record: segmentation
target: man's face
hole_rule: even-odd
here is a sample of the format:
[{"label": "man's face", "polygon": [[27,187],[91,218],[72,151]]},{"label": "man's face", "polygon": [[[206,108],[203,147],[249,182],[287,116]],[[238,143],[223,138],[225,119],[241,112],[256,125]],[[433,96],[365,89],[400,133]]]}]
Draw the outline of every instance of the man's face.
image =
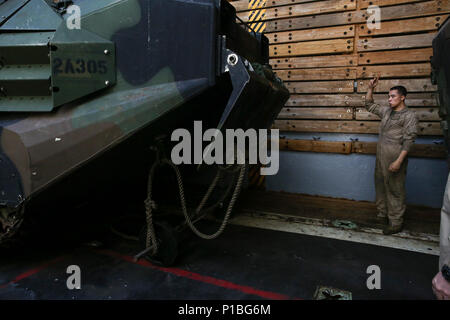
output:
[{"label": "man's face", "polygon": [[395,108],[399,106],[405,98],[404,96],[400,94],[397,90],[391,90],[389,93],[389,99],[388,97],[389,104],[391,108]]}]

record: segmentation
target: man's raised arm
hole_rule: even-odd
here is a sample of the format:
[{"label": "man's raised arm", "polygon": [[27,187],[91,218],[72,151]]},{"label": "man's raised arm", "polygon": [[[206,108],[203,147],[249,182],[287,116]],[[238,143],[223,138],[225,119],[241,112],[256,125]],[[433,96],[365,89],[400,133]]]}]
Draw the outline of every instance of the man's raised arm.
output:
[{"label": "man's raised arm", "polygon": [[373,78],[375,79],[370,80],[368,86],[368,90],[366,94],[366,100],[365,98],[366,104],[366,105],[369,103],[373,103],[373,92],[374,88],[378,85],[378,77]]},{"label": "man's raised arm", "polygon": [[369,81],[368,88],[365,99],[365,108],[370,112],[375,114],[381,118],[382,118],[383,114],[381,106],[378,104],[374,103],[373,94],[374,89],[378,84],[379,77],[378,76],[373,79]]}]

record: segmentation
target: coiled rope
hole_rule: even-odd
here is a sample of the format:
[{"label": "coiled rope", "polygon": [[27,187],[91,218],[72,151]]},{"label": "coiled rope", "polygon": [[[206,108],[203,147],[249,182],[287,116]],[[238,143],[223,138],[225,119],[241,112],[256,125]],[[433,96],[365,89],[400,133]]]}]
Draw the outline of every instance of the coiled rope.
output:
[{"label": "coiled rope", "polygon": [[[220,166],[216,175],[206,193],[195,211],[196,218],[198,219],[193,222],[187,211],[186,202],[181,174],[177,166],[171,161],[167,159],[158,160],[152,165],[148,179],[148,188],[147,197],[145,202],[147,230],[146,237],[146,249],[134,257],[136,261],[141,256],[151,251],[152,256],[157,254],[158,250],[158,244],[153,223],[153,209],[155,208],[155,204],[152,198],[152,190],[154,174],[157,168],[161,165],[168,165],[173,169],[176,175],[179,191],[180,201],[183,213],[187,224],[194,233],[201,238],[209,240],[217,238],[224,230],[227,224],[233,208],[241,189],[246,168],[246,164],[236,166],[236,168],[232,168],[231,171],[236,172],[239,170],[239,176],[231,199],[221,225],[215,233],[209,235],[201,232],[195,227],[194,223],[198,220],[203,208],[219,181],[223,171],[230,170],[231,166]],[[206,209],[205,211],[209,211],[225,199],[231,189],[231,182],[229,187],[222,198],[215,204]]]}]

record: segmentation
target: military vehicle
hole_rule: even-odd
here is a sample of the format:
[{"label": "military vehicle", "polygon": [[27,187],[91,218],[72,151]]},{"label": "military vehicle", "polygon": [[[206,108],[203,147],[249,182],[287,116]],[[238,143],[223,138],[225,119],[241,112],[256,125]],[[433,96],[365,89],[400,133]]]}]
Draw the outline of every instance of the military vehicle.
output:
[{"label": "military vehicle", "polygon": [[[269,128],[290,94],[268,65],[268,39],[237,19],[235,9],[225,0],[75,0],[71,1],[29,0],[0,0],[0,244],[14,238],[32,208],[48,209],[56,206],[62,216],[66,207],[78,201],[117,193],[107,201],[125,202],[128,185],[140,182],[144,191],[153,162],[161,160],[150,147],[159,146],[160,155],[170,147],[170,136],[175,128],[192,128],[194,120],[202,120],[204,128]],[[150,218],[147,228],[147,240],[155,234],[149,234],[152,222]],[[152,211],[152,200],[147,198],[147,210]],[[154,185],[149,188],[156,192],[158,187]]]},{"label": "military vehicle", "polygon": [[[450,20],[449,18],[443,23],[433,41],[433,55],[431,60],[432,70],[432,83],[438,85],[439,107],[439,115],[441,119],[441,127],[443,131],[445,143],[448,151],[450,148],[450,137],[449,133],[450,117]],[[448,162],[450,166],[450,161],[448,161]]]}]

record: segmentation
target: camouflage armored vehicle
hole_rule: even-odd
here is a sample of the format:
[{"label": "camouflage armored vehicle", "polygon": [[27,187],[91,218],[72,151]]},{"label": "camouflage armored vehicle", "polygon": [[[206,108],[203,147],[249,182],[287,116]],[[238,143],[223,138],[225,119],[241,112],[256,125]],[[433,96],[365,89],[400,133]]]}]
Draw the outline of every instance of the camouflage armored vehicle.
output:
[{"label": "camouflage armored vehicle", "polygon": [[12,237],[18,230],[30,207],[66,206],[80,199],[127,188],[127,184],[137,179],[145,185],[149,169],[156,158],[149,147],[155,143],[155,137],[168,136],[176,128],[191,128],[194,120],[201,120],[208,128],[269,128],[289,96],[288,91],[268,67],[268,39],[237,20],[235,9],[225,0],[78,0],[68,1],[34,0],[0,0],[0,244]]}]

